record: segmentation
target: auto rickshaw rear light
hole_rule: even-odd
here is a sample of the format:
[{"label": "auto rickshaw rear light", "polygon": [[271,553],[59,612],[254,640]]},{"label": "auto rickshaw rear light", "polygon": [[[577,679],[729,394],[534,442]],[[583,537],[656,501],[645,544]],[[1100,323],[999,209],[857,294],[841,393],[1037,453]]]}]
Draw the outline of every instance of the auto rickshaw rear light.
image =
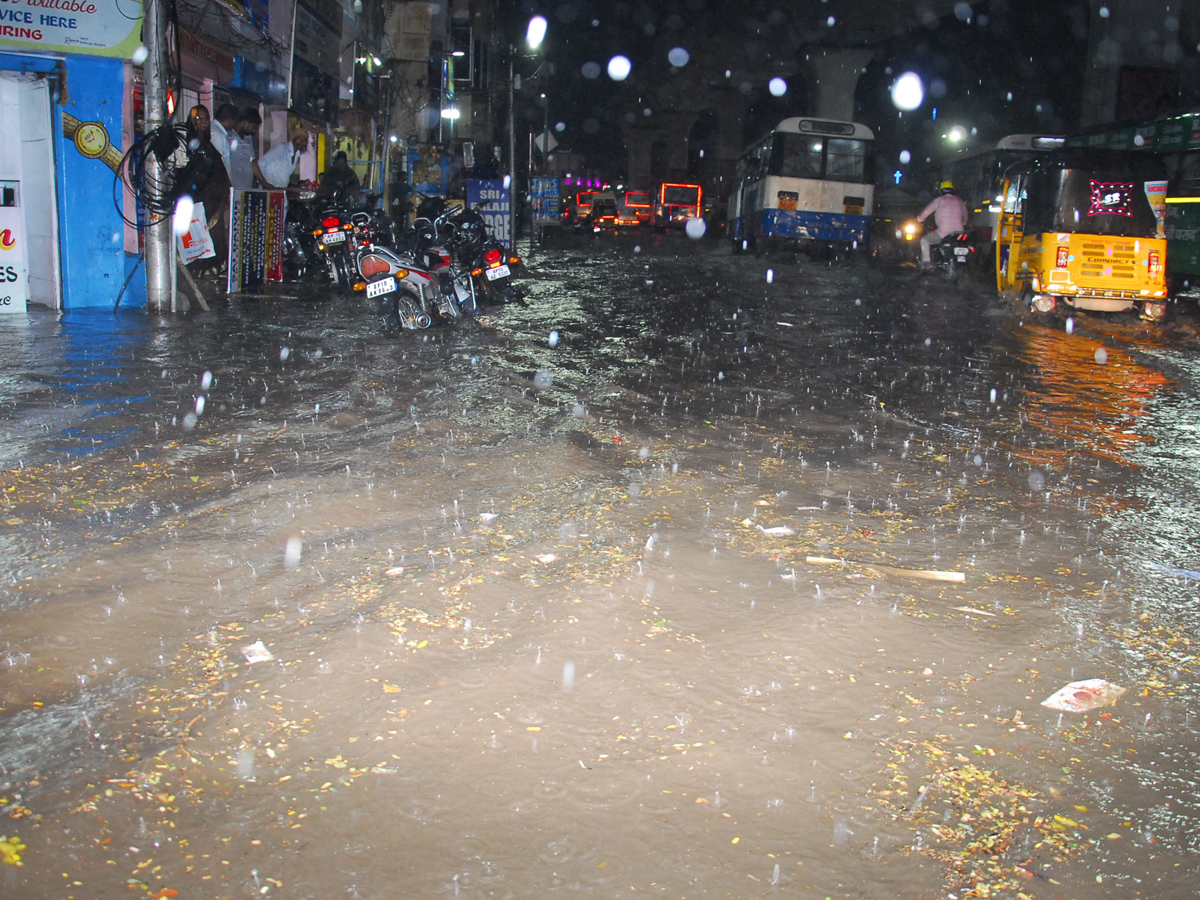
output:
[{"label": "auto rickshaw rear light", "polygon": [[322,220],[322,226],[325,228],[335,228],[341,224],[338,217],[327,217]]},{"label": "auto rickshaw rear light", "polygon": [[1058,247],[1056,254],[1056,268],[1067,268],[1069,259],[1069,251],[1067,247]]},{"label": "auto rickshaw rear light", "polygon": [[1158,251],[1149,251],[1148,258],[1149,271],[1151,275],[1158,275],[1160,272],[1160,255]]},{"label": "auto rickshaw rear light", "polygon": [[501,259],[501,252],[497,249],[494,248],[487,251],[485,255],[485,261],[490,265],[498,264]]}]

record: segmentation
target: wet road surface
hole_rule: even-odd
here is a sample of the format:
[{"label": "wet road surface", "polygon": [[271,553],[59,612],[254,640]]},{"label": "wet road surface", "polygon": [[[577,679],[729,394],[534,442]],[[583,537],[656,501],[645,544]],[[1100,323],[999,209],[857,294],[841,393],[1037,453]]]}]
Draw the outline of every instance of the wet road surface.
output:
[{"label": "wet road surface", "polygon": [[[979,285],[950,288],[895,265],[732,256],[721,244],[639,235],[534,252],[529,306],[490,311],[476,323],[384,338],[367,304],[301,288],[176,320],[126,313],[39,314],[3,332],[0,639],[0,848],[4,897],[107,897],[130,888],[151,897],[633,896],[1192,897],[1200,839],[1195,728],[1197,452],[1197,319],[1185,314],[1160,327],[1119,316],[1037,318]],[[1039,705],[1068,681],[1100,677],[1129,689],[1116,705],[1082,715]]]}]

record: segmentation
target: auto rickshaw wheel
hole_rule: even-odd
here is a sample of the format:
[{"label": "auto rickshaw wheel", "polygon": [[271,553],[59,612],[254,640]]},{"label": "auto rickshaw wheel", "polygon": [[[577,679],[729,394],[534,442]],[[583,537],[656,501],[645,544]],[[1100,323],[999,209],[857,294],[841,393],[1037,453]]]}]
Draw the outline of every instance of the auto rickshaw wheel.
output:
[{"label": "auto rickshaw wheel", "polygon": [[1142,309],[1140,314],[1143,319],[1154,322],[1161,322],[1166,318],[1167,305],[1165,301],[1148,301],[1142,304]]}]

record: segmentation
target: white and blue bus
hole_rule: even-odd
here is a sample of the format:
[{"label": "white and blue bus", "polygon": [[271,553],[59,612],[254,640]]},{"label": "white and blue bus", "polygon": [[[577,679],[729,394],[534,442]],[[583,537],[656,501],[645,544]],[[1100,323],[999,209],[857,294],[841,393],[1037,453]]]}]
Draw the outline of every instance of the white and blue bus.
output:
[{"label": "white and blue bus", "polygon": [[778,244],[866,245],[874,201],[873,133],[865,125],[848,122],[795,117],[782,120],[773,130],[749,147],[739,160],[730,198],[727,229],[735,252]]}]

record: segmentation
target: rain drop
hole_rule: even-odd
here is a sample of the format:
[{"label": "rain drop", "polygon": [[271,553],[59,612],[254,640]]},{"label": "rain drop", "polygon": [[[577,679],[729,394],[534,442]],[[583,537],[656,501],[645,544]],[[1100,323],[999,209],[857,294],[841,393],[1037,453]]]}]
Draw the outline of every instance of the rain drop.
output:
[{"label": "rain drop", "polygon": [[189,232],[194,206],[191,196],[185,194],[178,199],[173,219],[173,232],[178,236]]},{"label": "rain drop", "polygon": [[556,347],[559,341],[559,334],[557,330],[553,330],[549,333],[548,340],[548,345],[552,348]]},{"label": "rain drop", "polygon": [[1108,354],[1106,348],[1100,347],[1095,352],[1094,357],[1097,363],[1104,364],[1108,361]]},{"label": "rain drop", "polygon": [[706,222],[701,218],[695,217],[688,220],[685,225],[685,231],[688,237],[694,240],[697,240],[703,237],[706,231]]},{"label": "rain drop", "polygon": [[608,64],[607,69],[609,77],[616,81],[624,81],[629,75],[632,69],[632,65],[629,59],[622,55],[618,55],[611,58]]},{"label": "rain drop", "polygon": [[905,164],[909,163],[911,160],[911,154],[909,150],[906,149],[901,151],[899,155],[899,159],[900,163]]},{"label": "rain drop", "polygon": [[899,109],[905,111],[915,110],[921,105],[924,95],[924,87],[920,77],[914,72],[909,71],[904,73],[896,79],[891,88],[891,96],[893,104]]},{"label": "rain drop", "polygon": [[787,93],[788,87],[787,83],[783,78],[775,77],[770,80],[768,88],[772,96],[781,97]]},{"label": "rain drop", "polygon": [[671,65],[678,68],[687,64],[690,59],[690,55],[687,50],[681,47],[676,47],[668,52],[668,59]]}]

